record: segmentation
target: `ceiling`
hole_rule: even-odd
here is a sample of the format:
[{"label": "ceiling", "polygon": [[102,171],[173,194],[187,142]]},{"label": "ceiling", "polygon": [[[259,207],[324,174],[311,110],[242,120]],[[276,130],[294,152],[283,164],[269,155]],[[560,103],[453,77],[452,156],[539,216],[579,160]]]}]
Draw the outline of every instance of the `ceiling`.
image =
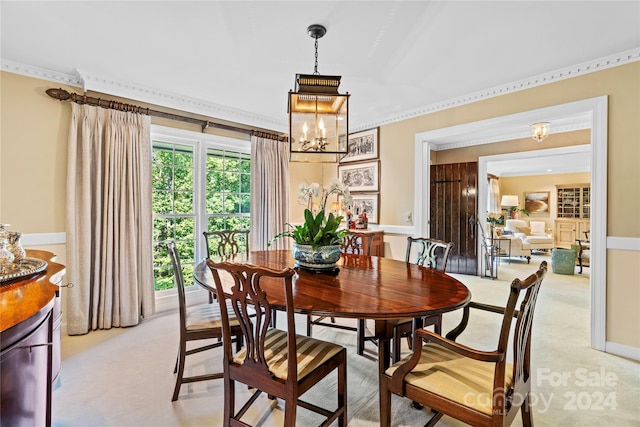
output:
[{"label": "ceiling", "polygon": [[553,154],[541,156],[533,153],[531,157],[487,162],[487,172],[500,177],[529,176],[551,174],[578,173],[579,172],[590,172],[591,168],[591,152],[588,146],[578,146],[576,151],[567,153]]},{"label": "ceiling", "polygon": [[442,108],[478,94],[492,94],[490,90],[640,47],[640,1],[587,1],[472,1],[169,1],[68,1],[1,1],[1,59],[5,70],[35,67],[43,75],[76,81],[85,88],[168,106],[178,103],[186,111],[215,113],[215,117],[285,133],[287,129],[287,92],[293,88],[295,73],[313,73],[314,61],[314,41],[305,32],[310,24],[324,24],[328,34],[319,40],[318,72],[343,76],[340,91],[350,93],[350,129],[354,132]]}]

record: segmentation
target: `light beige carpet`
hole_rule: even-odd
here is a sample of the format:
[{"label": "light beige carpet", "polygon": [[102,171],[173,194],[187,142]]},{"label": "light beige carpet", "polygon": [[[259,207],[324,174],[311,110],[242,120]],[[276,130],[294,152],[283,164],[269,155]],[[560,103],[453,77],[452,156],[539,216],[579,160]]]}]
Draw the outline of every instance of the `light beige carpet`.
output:
[{"label": "light beige carpet", "polygon": [[[178,402],[170,402],[175,380],[173,373],[178,340],[178,313],[158,314],[133,328],[98,331],[79,337],[63,336],[63,359],[60,383],[53,396],[53,425],[59,427],[120,426],[222,426],[223,387],[219,380],[183,386]],[[534,423],[539,426],[640,426],[640,363],[589,349],[589,268],[583,275],[566,276],[549,273],[542,286],[534,323],[532,351]],[[377,371],[374,347],[368,343],[370,357],[357,356],[355,350],[355,333],[318,327],[313,336],[348,346],[348,417],[350,426],[379,426]],[[503,305],[506,300],[509,284],[515,276],[523,278],[534,270],[542,259],[550,260],[548,255],[536,255],[530,265],[516,259],[510,265],[502,259],[498,281],[460,275],[454,275],[469,286],[476,301]],[[500,324],[499,316],[473,312],[468,331],[459,338],[460,343],[493,351]],[[270,401],[262,395],[245,418],[253,426],[282,426],[283,403]],[[429,409],[414,410],[405,399],[394,397],[392,422],[396,426],[423,426],[430,417]],[[216,349],[203,355],[193,356],[188,366],[190,375],[220,369],[220,352]],[[305,394],[305,400],[328,405],[335,402],[335,374]],[[299,408],[297,426],[314,426],[321,422],[315,414]],[[449,313],[444,320],[444,330],[448,331],[459,321],[460,313]],[[438,425],[447,426],[464,425],[445,416]],[[250,393],[244,387],[240,387],[240,401]],[[299,333],[304,332],[303,320],[300,316]],[[354,320],[339,320],[353,325]],[[519,416],[513,425],[521,425]]]}]

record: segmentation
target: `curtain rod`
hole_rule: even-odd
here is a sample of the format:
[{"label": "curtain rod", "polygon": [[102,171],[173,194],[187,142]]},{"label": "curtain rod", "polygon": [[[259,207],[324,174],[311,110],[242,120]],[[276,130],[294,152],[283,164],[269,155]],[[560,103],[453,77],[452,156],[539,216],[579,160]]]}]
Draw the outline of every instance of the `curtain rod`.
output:
[{"label": "curtain rod", "polygon": [[284,141],[288,140],[288,136],[255,130],[242,128],[234,126],[186,116],[154,110],[136,105],[128,104],[117,101],[111,101],[84,95],[69,92],[61,88],[51,88],[46,90],[47,95],[55,99],[62,101],[71,101],[80,104],[86,104],[99,107],[140,114],[145,114],[151,116],[200,125],[203,133],[209,127],[247,134],[280,141]]}]

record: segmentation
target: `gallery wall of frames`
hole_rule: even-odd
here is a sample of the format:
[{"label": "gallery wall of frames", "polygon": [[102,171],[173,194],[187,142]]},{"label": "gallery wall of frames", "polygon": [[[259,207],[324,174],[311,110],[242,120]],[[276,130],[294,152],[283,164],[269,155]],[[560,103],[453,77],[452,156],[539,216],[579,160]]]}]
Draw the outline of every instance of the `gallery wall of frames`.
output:
[{"label": "gallery wall of frames", "polygon": [[350,188],[353,201],[351,206],[344,206],[343,209],[348,209],[355,214],[365,212],[369,223],[378,223],[380,196],[379,190],[380,178],[379,143],[379,128],[354,133],[349,135],[348,153],[341,158],[338,167],[338,179]]}]

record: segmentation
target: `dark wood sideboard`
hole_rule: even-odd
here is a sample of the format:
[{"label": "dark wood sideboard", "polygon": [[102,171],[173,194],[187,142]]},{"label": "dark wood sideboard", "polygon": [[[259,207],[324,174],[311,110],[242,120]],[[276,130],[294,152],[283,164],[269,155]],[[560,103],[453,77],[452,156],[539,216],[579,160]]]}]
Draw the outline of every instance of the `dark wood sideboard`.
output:
[{"label": "dark wood sideboard", "polygon": [[59,375],[61,358],[60,338],[61,315],[59,286],[65,273],[65,266],[54,262],[55,254],[47,251],[27,250],[27,257],[45,259],[48,264],[46,271],[33,275],[2,283],[0,287],[0,409],[2,426],[51,426],[51,402],[53,383]]}]

